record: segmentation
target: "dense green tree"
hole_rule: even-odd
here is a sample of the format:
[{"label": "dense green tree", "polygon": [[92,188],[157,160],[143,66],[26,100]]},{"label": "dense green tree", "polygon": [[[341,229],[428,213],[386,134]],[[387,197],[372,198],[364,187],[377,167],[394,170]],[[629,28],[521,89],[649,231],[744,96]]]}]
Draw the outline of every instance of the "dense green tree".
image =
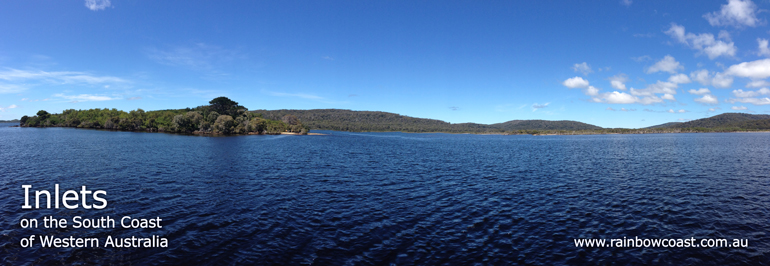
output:
[{"label": "dense green tree", "polygon": [[42,120],[43,120],[47,119],[50,115],[47,111],[41,110],[37,112],[37,116]]},{"label": "dense green tree", "polygon": [[214,130],[215,133],[228,134],[232,133],[234,129],[235,125],[235,121],[234,120],[231,116],[227,115],[220,115],[216,120],[213,126]]},{"label": "dense green tree", "polygon": [[237,102],[233,101],[226,97],[217,97],[209,102],[212,110],[220,114],[226,114],[231,116],[234,118],[239,115],[239,113],[243,112],[244,107],[237,104]]}]

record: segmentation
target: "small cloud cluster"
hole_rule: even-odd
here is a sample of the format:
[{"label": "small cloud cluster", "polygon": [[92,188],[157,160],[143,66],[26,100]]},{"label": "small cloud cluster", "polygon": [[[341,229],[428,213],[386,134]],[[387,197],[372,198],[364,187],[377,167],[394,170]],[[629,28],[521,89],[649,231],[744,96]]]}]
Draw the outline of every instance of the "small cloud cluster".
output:
[{"label": "small cloud cluster", "polygon": [[27,98],[22,98],[21,101],[33,102],[44,101],[49,101],[50,99],[51,98],[46,98],[41,100],[39,99],[34,99],[34,100]]},{"label": "small cloud cluster", "polygon": [[768,43],[770,42],[766,39],[757,38],[758,46],[758,52],[757,54],[761,56],[770,56],[770,48],[768,48]]},{"label": "small cloud cluster", "polygon": [[770,104],[770,99],[766,96],[761,98],[757,98],[766,95],[770,95],[770,89],[764,88],[754,91],[744,91],[740,89],[731,91],[736,98],[731,98],[726,101],[732,104],[737,102],[742,103],[746,103],[756,105],[766,105]]},{"label": "small cloud cluster", "polygon": [[673,23],[670,29],[664,32],[675,40],[699,51],[699,53],[704,53],[711,59],[721,56],[727,56],[731,57],[735,56],[737,49],[732,41],[731,41],[728,33],[724,31],[719,33],[719,39],[716,39],[713,34],[709,33],[696,34],[690,33],[686,33],[685,28],[686,27]]},{"label": "small cloud cluster", "polygon": [[709,89],[705,88],[701,88],[697,90],[691,88],[688,92],[691,94],[696,95],[702,95],[702,97],[694,99],[695,102],[703,103],[704,104],[713,105],[718,104],[718,100],[716,96],[711,95],[711,91]]},{"label": "small cloud cluster", "polygon": [[583,75],[588,75],[588,74],[593,72],[593,71],[589,65],[585,62],[578,64],[577,63],[573,65],[572,69],[576,72],[579,72],[585,74]]},{"label": "small cloud cluster", "polygon": [[8,109],[13,109],[18,107],[17,105],[13,104],[12,105],[5,107],[0,106],[0,112],[4,112]]},{"label": "small cloud cluster", "polygon": [[659,61],[652,66],[647,69],[648,74],[659,72],[667,72],[673,74],[677,73],[678,70],[683,70],[684,68],[680,63],[675,60],[675,58],[667,54],[663,59]]},{"label": "small cloud cluster", "polygon": [[710,85],[719,88],[727,88],[731,87],[734,80],[733,77],[725,73],[710,72],[704,69],[700,69],[702,70],[697,70],[690,73],[690,77],[695,81],[705,86],[709,86]]},{"label": "small cloud cluster", "polygon": [[740,77],[745,77],[757,80],[758,79],[764,79],[770,77],[770,59],[763,59],[749,62],[744,62],[734,65],[730,66],[725,72],[727,74]]},{"label": "small cloud cluster", "polygon": [[[650,104],[663,102],[665,100],[675,101],[673,94],[676,94],[677,83],[673,82],[666,82],[658,81],[658,83],[650,85],[645,89],[638,89],[630,88],[630,93],[616,91],[604,93],[600,93],[600,89],[590,85],[588,81],[580,77],[573,77],[562,82],[562,85],[571,89],[576,88],[581,88],[584,94],[592,97],[591,101],[600,103],[619,104],[629,104],[638,103],[646,105]],[[622,83],[623,78],[616,77],[611,78],[611,84],[615,88],[625,88],[625,84]],[[673,77],[672,80],[679,81],[687,81],[679,77]],[[663,94],[661,97],[654,94]],[[616,81],[613,85],[612,81]]]},{"label": "small cloud cluster", "polygon": [[89,9],[93,11],[97,11],[106,9],[106,8],[111,6],[111,4],[110,0],[85,0],[85,6]]},{"label": "small cloud cluster", "polygon": [[60,93],[61,94],[56,94],[52,96],[62,98],[70,101],[72,103],[84,102],[91,101],[101,101],[116,100],[121,98],[116,98],[107,96],[88,94],[71,95],[67,95]]},{"label": "small cloud cluster", "polygon": [[538,110],[538,109],[547,108],[550,103],[541,104],[535,103],[532,106],[532,111],[534,112]]},{"label": "small cloud cluster", "polygon": [[626,86],[625,84],[628,80],[627,76],[624,74],[620,74],[609,78],[607,79],[610,80],[611,87],[615,88],[614,89],[626,91]]},{"label": "small cloud cluster", "polygon": [[731,26],[737,28],[743,28],[744,26],[753,27],[763,23],[756,17],[757,7],[751,0],[728,0],[728,4],[722,5],[720,10],[702,15],[712,26]]},{"label": "small cloud cluster", "polygon": [[0,72],[0,80],[13,81],[19,81],[36,80],[45,81],[50,83],[67,84],[93,84],[116,83],[123,83],[128,81],[120,78],[107,76],[96,76],[83,72],[61,71],[50,72],[44,71],[36,71],[13,69],[7,69]]},{"label": "small cloud cluster", "polygon": [[610,111],[624,111],[622,112],[636,111],[636,109],[630,109],[622,108],[618,110],[610,107],[609,107],[605,110]]}]

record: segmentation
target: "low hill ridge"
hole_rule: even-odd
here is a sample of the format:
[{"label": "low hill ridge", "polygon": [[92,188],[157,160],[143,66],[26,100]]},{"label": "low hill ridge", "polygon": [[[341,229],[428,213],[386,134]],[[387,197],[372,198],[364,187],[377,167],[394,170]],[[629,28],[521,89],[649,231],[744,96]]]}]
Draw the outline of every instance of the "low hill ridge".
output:
[{"label": "low hill ridge", "polygon": [[251,112],[260,113],[267,119],[282,117],[288,114],[296,115],[303,124],[313,129],[320,130],[359,131],[392,131],[417,132],[477,133],[502,133],[515,130],[584,130],[603,129],[597,126],[575,121],[521,120],[512,120],[507,122],[492,124],[464,123],[450,123],[440,120],[410,117],[392,113],[376,111],[356,111],[341,109],[283,110],[255,110]]}]

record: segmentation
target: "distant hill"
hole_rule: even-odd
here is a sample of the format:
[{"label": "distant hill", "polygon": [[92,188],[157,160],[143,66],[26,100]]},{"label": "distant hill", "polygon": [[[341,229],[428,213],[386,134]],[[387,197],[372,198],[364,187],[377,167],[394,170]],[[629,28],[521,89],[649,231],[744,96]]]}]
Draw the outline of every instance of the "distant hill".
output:
[{"label": "distant hill", "polygon": [[507,122],[489,125],[492,127],[499,128],[507,131],[514,130],[586,130],[603,129],[597,126],[575,121],[562,120],[560,121],[536,120],[513,120]]},{"label": "distant hill", "polygon": [[12,120],[0,120],[0,123],[17,123],[21,121],[18,119],[14,119]]},{"label": "distant hill", "polygon": [[658,125],[647,127],[646,127],[647,129],[662,128],[671,128],[676,126],[677,125],[681,124],[683,122],[668,122],[670,123],[666,123]]},{"label": "distant hill", "polygon": [[726,113],[710,117],[672,125],[671,128],[731,128],[736,127],[736,128],[759,129],[770,129],[770,119],[770,115],[757,115],[742,113]]},{"label": "distant hill", "polygon": [[574,121],[521,120],[514,120],[502,123],[493,124],[461,123],[454,124],[439,120],[410,117],[393,113],[373,111],[357,111],[337,109],[315,109],[313,110],[255,110],[251,112],[260,113],[267,119],[279,119],[288,114],[296,115],[303,124],[311,129],[322,130],[353,131],[392,131],[415,132],[479,133],[502,133],[515,130],[586,130],[601,129],[601,127]]}]

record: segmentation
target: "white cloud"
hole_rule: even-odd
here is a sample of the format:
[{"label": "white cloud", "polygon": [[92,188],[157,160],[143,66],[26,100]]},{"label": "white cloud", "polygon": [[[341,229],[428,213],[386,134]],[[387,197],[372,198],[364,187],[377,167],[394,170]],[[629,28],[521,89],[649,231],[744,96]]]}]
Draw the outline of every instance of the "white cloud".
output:
[{"label": "white cloud", "polygon": [[758,46],[758,55],[763,56],[770,56],[770,48],[768,48],[768,40],[766,39],[757,38]]},{"label": "white cloud", "polygon": [[577,63],[573,65],[572,69],[576,72],[580,72],[584,74],[584,75],[588,75],[588,74],[593,72],[593,71],[589,65],[585,62],[578,64]]},{"label": "white cloud", "polygon": [[123,83],[128,81],[120,78],[107,76],[97,76],[82,72],[60,71],[51,72],[41,71],[33,71],[13,69],[7,69],[0,72],[0,80],[13,81],[18,81],[37,80],[46,81],[51,83],[70,84],[84,83],[89,84],[118,83]]},{"label": "white cloud", "polygon": [[56,94],[52,96],[57,97],[73,101],[74,102],[98,101],[101,101],[116,100],[121,98],[116,98],[105,96],[96,95],[90,94],[70,95],[66,95],[61,93],[60,94]]},{"label": "white cloud", "polygon": [[638,98],[629,94],[624,93],[615,91],[607,94],[603,97],[605,102],[613,104],[629,104],[634,103],[638,101]]},{"label": "white cloud", "polygon": [[624,112],[635,111],[638,109],[630,109],[622,108],[618,110],[617,110],[613,108],[609,107],[605,110],[612,111],[622,111]]},{"label": "white cloud", "polygon": [[770,82],[763,80],[753,80],[746,84],[746,87],[749,88],[755,88],[766,87],[770,87]]},{"label": "white cloud", "polygon": [[577,77],[570,78],[561,83],[565,86],[569,88],[585,88],[589,86],[589,82],[580,77],[575,76]]},{"label": "white cloud", "polygon": [[770,77],[770,59],[763,59],[749,62],[744,62],[734,65],[730,66],[725,72],[725,73],[736,76],[742,77],[746,77],[754,79],[762,79]]},{"label": "white cloud", "polygon": [[705,54],[711,59],[721,56],[734,56],[737,50],[733,42],[729,40],[729,35],[720,34],[721,39],[717,40],[712,33],[704,33],[700,34],[686,33],[685,29],[683,26],[672,23],[671,28],[663,33],[665,33],[673,38],[677,41],[684,44]]},{"label": "white cloud", "polygon": [[676,112],[672,109],[670,109],[666,112],[673,113],[674,113]]},{"label": "white cloud", "polygon": [[12,84],[0,84],[0,94],[4,94],[17,93],[21,92],[27,89],[24,87]]},{"label": "white cloud", "polygon": [[589,96],[594,96],[598,95],[599,91],[599,89],[594,87],[595,86],[589,86],[585,89],[584,94],[585,94]]},{"label": "white cloud", "polygon": [[720,32],[718,34],[718,38],[730,42],[732,41],[730,33],[725,30],[720,30]]},{"label": "white cloud", "polygon": [[666,112],[671,113],[684,113],[688,111],[681,109],[677,111],[673,110],[674,109],[670,109]]},{"label": "white cloud", "polygon": [[716,73],[713,78],[711,82],[714,87],[721,88],[727,88],[731,87],[733,82],[733,78],[723,73]]},{"label": "white cloud", "polygon": [[609,78],[611,86],[616,89],[619,90],[625,90],[627,89],[625,84],[628,80],[627,76],[624,74],[618,74],[620,75],[613,76]]},{"label": "white cloud", "polygon": [[715,107],[713,108],[708,109],[709,112],[715,112],[717,110],[722,109],[718,107]]},{"label": "white cloud", "polygon": [[691,82],[690,78],[687,75],[683,74],[675,74],[677,75],[673,75],[667,80],[670,82],[680,84],[686,84]]},{"label": "white cloud", "polygon": [[19,106],[13,104],[7,107],[4,107],[0,106],[0,112],[5,112],[5,110],[9,109],[13,109],[18,107]]},{"label": "white cloud", "polygon": [[679,70],[683,70],[685,68],[678,63],[675,58],[667,54],[663,59],[659,61],[652,66],[647,69],[647,73],[654,73],[662,71],[667,72],[674,74]]},{"label": "white cloud", "polygon": [[676,101],[675,97],[671,94],[664,94],[661,98],[661,99],[673,101]]},{"label": "white cloud", "polygon": [[744,106],[732,106],[731,109],[734,110],[747,110],[748,108]]},{"label": "white cloud", "polygon": [[728,99],[727,102],[732,104],[736,102],[745,103],[756,105],[766,105],[770,104],[770,98],[766,97],[764,98],[738,98]]},{"label": "white cloud", "polygon": [[699,95],[709,94],[711,93],[709,89],[705,88],[701,88],[697,90],[693,89],[691,89],[688,91],[690,94]]},{"label": "white cloud", "polygon": [[541,104],[535,103],[532,106],[532,111],[534,112],[538,110],[538,109],[547,108],[550,103]]},{"label": "white cloud", "polygon": [[690,77],[694,80],[705,86],[706,86],[710,85],[711,81],[709,75],[709,71],[704,69],[700,70],[694,71],[690,73]]},{"label": "white cloud", "polygon": [[704,18],[708,20],[709,24],[713,26],[730,26],[738,28],[742,28],[743,26],[756,27],[757,25],[762,23],[756,16],[757,6],[750,0],[728,0],[728,4],[722,5],[720,10],[717,12],[708,13],[703,15]]},{"label": "white cloud", "polygon": [[702,96],[704,97],[694,99],[695,102],[697,102],[705,104],[718,104],[718,100],[715,96],[708,94],[704,95]]},{"label": "white cloud", "polygon": [[643,97],[639,97],[622,92],[613,91],[615,92],[603,93],[591,99],[595,102],[614,104],[628,104],[637,103],[646,105],[655,103],[664,102],[661,98],[654,96]]},{"label": "white cloud", "polygon": [[657,83],[652,84],[648,85],[646,89],[638,89],[630,88],[630,94],[638,96],[651,96],[654,94],[676,94],[676,90],[679,86],[675,83],[671,82],[657,81]]},{"label": "white cloud", "polygon": [[756,91],[744,91],[740,89],[731,91],[735,97],[744,98],[754,97],[762,95],[770,95],[770,89],[766,88],[763,88]]},{"label": "white cloud", "polygon": [[708,70],[701,69],[701,70],[694,71],[690,73],[690,77],[695,81],[705,86],[712,85],[719,88],[728,88],[732,86],[733,81],[734,81],[732,77],[725,73],[715,73],[711,75]]},{"label": "white cloud", "polygon": [[94,11],[103,10],[106,8],[111,6],[111,4],[110,0],[85,0],[85,6],[91,10]]}]

